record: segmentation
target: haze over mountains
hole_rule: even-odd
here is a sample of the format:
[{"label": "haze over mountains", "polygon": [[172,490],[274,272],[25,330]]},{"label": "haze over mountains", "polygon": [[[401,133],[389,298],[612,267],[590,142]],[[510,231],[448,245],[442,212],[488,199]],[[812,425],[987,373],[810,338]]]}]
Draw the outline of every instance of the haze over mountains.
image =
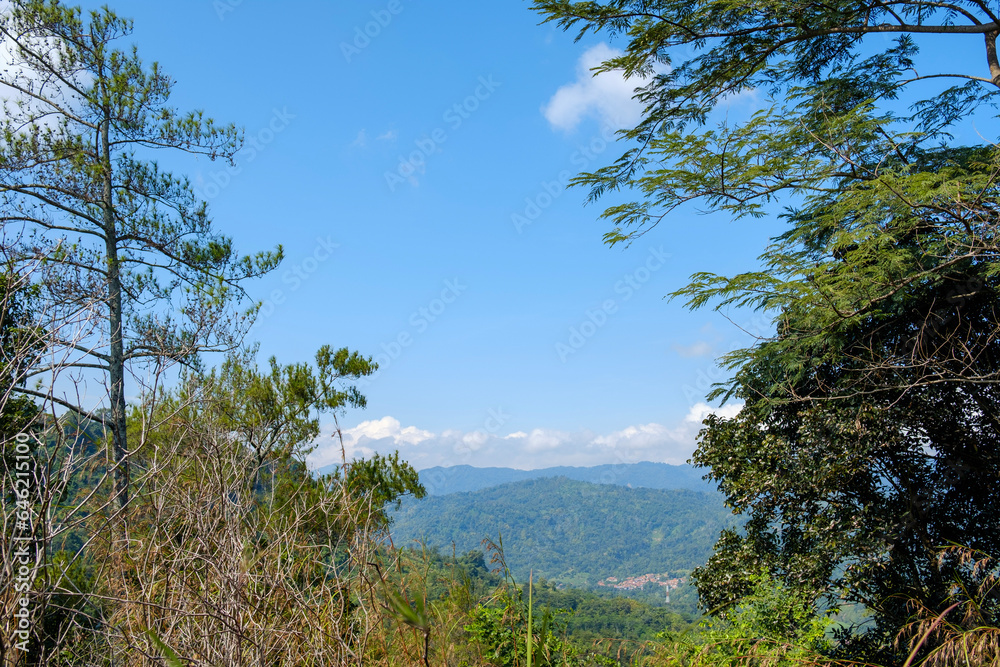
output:
[{"label": "haze over mountains", "polygon": [[703,492],[716,492],[715,484],[702,479],[705,471],[686,464],[682,465],[648,462],[629,464],[610,464],[591,467],[574,467],[566,466],[529,470],[496,467],[480,468],[465,465],[450,467],[433,467],[419,471],[420,479],[426,488],[429,495],[443,495],[451,493],[474,491],[512,482],[551,477],[565,477],[569,479],[599,484],[657,489],[685,489]]}]

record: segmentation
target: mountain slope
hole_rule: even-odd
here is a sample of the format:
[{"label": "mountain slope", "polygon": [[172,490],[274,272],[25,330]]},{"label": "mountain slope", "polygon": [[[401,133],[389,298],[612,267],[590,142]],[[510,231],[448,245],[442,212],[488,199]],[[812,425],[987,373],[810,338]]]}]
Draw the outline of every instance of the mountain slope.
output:
[{"label": "mountain slope", "polygon": [[520,470],[508,468],[477,468],[469,466],[435,467],[419,471],[420,478],[430,495],[445,495],[450,493],[474,491],[512,482],[551,477],[561,477],[598,484],[603,484],[660,489],[686,489],[709,492],[715,490],[714,484],[701,479],[705,472],[688,465],[672,465],[663,463],[642,462],[630,464],[609,464],[590,467],[570,467],[566,466],[532,470]]},{"label": "mountain slope", "polygon": [[497,539],[501,534],[509,567],[520,578],[525,578],[529,569],[548,579],[580,586],[592,586],[607,576],[625,577],[649,573],[685,571],[705,562],[722,527],[735,523],[718,493],[703,493],[689,490],[633,488],[571,480],[563,477],[520,481],[471,492],[428,497],[418,501],[409,498],[393,516],[392,536],[397,547],[421,540],[450,552],[453,544],[458,554],[481,548],[483,538]]}]

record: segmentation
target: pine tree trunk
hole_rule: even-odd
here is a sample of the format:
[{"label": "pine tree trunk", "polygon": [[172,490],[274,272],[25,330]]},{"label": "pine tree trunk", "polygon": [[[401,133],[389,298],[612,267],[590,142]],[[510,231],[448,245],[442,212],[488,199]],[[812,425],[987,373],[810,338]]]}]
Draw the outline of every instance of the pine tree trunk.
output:
[{"label": "pine tree trunk", "polygon": [[109,357],[111,449],[114,467],[114,494],[118,507],[124,511],[129,502],[129,472],[124,385],[124,357],[122,291],[119,260],[117,254],[118,244],[112,185],[112,166],[109,141],[110,119],[105,117],[101,134],[102,192],[103,217],[107,260],[110,352]]}]

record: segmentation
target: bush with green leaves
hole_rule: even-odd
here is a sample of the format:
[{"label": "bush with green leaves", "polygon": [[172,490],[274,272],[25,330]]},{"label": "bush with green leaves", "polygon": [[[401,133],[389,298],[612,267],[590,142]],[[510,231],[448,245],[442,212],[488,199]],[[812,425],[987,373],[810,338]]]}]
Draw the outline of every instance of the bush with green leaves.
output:
[{"label": "bush with green leaves", "polygon": [[663,633],[659,638],[664,641],[663,651],[668,665],[697,665],[707,667],[733,667],[747,665],[764,665],[776,667],[829,664],[828,654],[833,646],[827,636],[832,621],[818,613],[809,597],[785,586],[762,571],[747,576],[749,591],[737,606],[702,621],[699,633]]}]

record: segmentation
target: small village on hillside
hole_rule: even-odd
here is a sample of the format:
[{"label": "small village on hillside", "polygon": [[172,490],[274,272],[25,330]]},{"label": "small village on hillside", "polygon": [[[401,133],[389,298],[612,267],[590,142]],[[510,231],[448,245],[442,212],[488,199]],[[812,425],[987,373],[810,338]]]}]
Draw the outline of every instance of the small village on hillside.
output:
[{"label": "small village on hillside", "polygon": [[678,588],[686,580],[683,578],[670,578],[668,573],[659,574],[653,573],[648,573],[639,576],[623,578],[620,582],[617,577],[611,576],[598,582],[596,586],[613,588],[619,590],[639,590],[643,589],[645,585],[650,583],[663,586],[668,596],[670,590]]}]

